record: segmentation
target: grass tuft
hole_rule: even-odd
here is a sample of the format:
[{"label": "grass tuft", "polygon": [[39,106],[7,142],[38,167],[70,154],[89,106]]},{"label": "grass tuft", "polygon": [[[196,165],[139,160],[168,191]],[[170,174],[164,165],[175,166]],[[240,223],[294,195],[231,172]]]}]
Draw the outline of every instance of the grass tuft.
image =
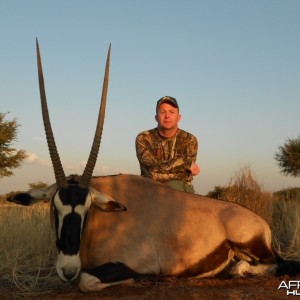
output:
[{"label": "grass tuft", "polygon": [[56,253],[54,232],[50,229],[49,204],[39,204],[32,207],[24,207],[11,204],[12,205],[0,205],[0,221],[1,225],[0,232],[0,259],[1,263],[0,272],[0,279],[5,281],[8,284],[13,284],[21,291],[29,291],[38,286],[39,282],[44,279],[55,275],[55,269],[54,264]]}]

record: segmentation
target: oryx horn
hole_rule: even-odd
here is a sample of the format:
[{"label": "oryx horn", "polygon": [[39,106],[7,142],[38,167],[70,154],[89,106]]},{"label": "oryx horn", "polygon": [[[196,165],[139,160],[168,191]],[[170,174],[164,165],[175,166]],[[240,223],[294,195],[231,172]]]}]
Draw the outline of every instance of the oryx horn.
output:
[{"label": "oryx horn", "polygon": [[105,74],[103,84],[101,100],[100,108],[99,112],[97,125],[95,133],[93,142],[90,153],[87,163],[79,184],[80,187],[86,188],[89,186],[93,171],[96,163],[99,150],[101,141],[102,134],[105,115],[105,111],[107,96],[109,77],[110,55],[111,49],[111,44],[108,51],[105,70]]},{"label": "oryx horn", "polygon": [[55,175],[56,182],[58,187],[67,187],[68,183],[63,169],[57,149],[54,138],[53,132],[51,126],[48,109],[47,104],[45,89],[43,73],[41,60],[38,42],[37,38],[36,40],[37,62],[38,68],[38,72],[39,84],[41,103],[43,119],[47,142],[50,155]]},{"label": "oryx horn", "polygon": [[[42,112],[44,125],[48,146],[49,151],[52,163],[54,170],[56,181],[58,187],[67,187],[68,183],[62,166],[55,142],[53,132],[51,126],[48,110],[43,75],[42,66],[38,42],[36,38],[37,58],[39,83]],[[108,84],[109,80],[109,70],[110,58],[111,44],[108,51],[105,70],[105,74],[103,83],[102,94],[97,126],[96,129],[93,144],[90,153],[89,158],[82,176],[78,185],[83,188],[87,188],[89,186],[92,175],[96,162],[100,146],[105,114],[106,101],[107,97]]]}]

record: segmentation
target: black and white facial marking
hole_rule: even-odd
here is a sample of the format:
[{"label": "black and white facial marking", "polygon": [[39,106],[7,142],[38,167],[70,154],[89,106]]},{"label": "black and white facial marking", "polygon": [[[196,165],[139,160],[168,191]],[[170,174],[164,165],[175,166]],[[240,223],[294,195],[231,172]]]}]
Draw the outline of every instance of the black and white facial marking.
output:
[{"label": "black and white facial marking", "polygon": [[69,281],[75,279],[78,275],[80,271],[81,265],[79,254],[81,235],[86,214],[92,202],[92,196],[88,188],[82,188],[78,186],[78,182],[73,180],[68,180],[69,186],[66,188],[60,188],[55,194],[53,200],[53,205],[57,238],[57,247],[59,251],[56,264],[57,273],[63,281]]}]

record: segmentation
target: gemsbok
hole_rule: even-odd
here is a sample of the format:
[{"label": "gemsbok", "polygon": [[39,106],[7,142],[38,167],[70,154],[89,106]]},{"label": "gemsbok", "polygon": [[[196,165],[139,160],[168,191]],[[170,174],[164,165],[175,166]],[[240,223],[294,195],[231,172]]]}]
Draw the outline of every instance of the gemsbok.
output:
[{"label": "gemsbok", "polygon": [[43,73],[38,41],[36,39],[38,74],[43,120],[50,155],[55,175],[56,183],[47,188],[33,190],[11,196],[7,200],[23,205],[30,205],[44,199],[49,199],[54,217],[58,254],[56,265],[58,275],[64,282],[73,281],[79,276],[79,287],[82,292],[99,291],[108,286],[128,282],[141,275],[157,275],[161,274],[182,277],[207,277],[214,276],[226,270],[231,274],[239,276],[268,274],[281,275],[287,274],[294,275],[300,272],[299,261],[287,261],[281,258],[272,247],[272,236],[270,228],[263,219],[248,209],[237,204],[174,190],[162,184],[137,175],[119,175],[92,177],[99,150],[104,120],[108,86],[111,45],[108,51],[97,126],[89,158],[82,176],[72,175],[66,178],[56,146],[48,112]]}]

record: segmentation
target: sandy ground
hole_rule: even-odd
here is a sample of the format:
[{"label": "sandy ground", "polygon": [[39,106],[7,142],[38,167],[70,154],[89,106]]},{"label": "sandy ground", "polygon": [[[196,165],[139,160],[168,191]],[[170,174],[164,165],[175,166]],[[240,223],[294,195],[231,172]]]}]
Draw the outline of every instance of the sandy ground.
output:
[{"label": "sandy ground", "polygon": [[283,280],[287,285],[291,281],[300,283],[300,278],[280,277],[267,277],[223,279],[179,279],[171,278],[163,279],[151,278],[153,279],[144,278],[139,280],[133,284],[125,286],[115,286],[107,288],[98,293],[84,294],[77,289],[76,285],[62,283],[56,277],[51,281],[43,282],[39,282],[38,287],[32,288],[28,291],[20,291],[17,287],[9,285],[8,283],[0,282],[0,298],[3,299],[57,299],[81,299],[126,300],[142,300],[146,299],[161,300],[168,299],[173,300],[190,299],[205,300],[220,299],[224,300],[229,299],[241,300],[248,299],[264,300],[269,299],[294,299],[300,296],[300,289],[294,288],[288,292],[293,293],[297,295],[287,295],[286,288],[277,289]]}]

